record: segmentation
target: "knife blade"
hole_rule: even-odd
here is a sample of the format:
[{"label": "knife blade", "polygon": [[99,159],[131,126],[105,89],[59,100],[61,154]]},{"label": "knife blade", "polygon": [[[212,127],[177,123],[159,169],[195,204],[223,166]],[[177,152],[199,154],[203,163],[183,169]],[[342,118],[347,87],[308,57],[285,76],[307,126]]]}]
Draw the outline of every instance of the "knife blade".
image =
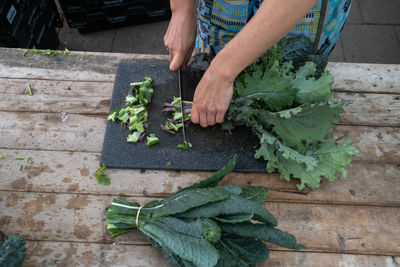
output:
[{"label": "knife blade", "polygon": [[183,100],[182,83],[182,79],[181,70],[178,70],[178,78],[179,90],[181,102],[181,106],[182,118],[181,116],[182,127],[183,139],[185,143],[186,141],[185,126],[184,117]]}]

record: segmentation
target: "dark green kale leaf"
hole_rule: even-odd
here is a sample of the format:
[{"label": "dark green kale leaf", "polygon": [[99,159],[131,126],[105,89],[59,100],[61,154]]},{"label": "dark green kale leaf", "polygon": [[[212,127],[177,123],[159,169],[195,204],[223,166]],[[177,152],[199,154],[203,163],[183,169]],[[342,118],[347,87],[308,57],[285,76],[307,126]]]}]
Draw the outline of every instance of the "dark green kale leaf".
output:
[{"label": "dark green kale leaf", "polygon": [[249,266],[254,267],[263,262],[268,258],[269,254],[267,247],[263,242],[254,238],[238,237],[224,237],[215,245],[220,255],[220,258],[218,262],[217,267],[238,267]]},{"label": "dark green kale leaf", "polygon": [[207,205],[202,206],[195,208],[183,213],[176,215],[181,218],[191,219],[196,218],[209,218],[218,217],[222,215],[234,215],[248,213],[254,213],[253,219],[270,225],[276,226],[277,222],[273,215],[265,209],[259,204],[250,200],[244,198],[237,195],[231,195],[231,196],[221,201],[211,203]]},{"label": "dark green kale leaf", "polygon": [[194,184],[183,189],[177,192],[181,192],[186,190],[190,190],[198,188],[201,188],[214,187],[218,185],[226,175],[233,171],[236,165],[237,161],[237,155],[234,155],[233,159],[230,160],[225,166],[215,173],[206,179],[203,180],[199,183]]},{"label": "dark green kale leaf", "polygon": [[14,267],[18,267],[21,266],[26,255],[25,241],[22,237],[18,236],[9,236],[7,240],[6,239],[4,243],[0,243],[0,266]]},{"label": "dark green kale leaf", "polygon": [[220,226],[222,230],[223,234],[227,234],[245,237],[254,238],[278,245],[284,247],[291,249],[300,249],[306,247],[302,244],[298,244],[296,238],[292,235],[287,232],[281,231],[281,230],[271,226],[263,224],[242,223],[236,224],[225,224],[221,223]]}]

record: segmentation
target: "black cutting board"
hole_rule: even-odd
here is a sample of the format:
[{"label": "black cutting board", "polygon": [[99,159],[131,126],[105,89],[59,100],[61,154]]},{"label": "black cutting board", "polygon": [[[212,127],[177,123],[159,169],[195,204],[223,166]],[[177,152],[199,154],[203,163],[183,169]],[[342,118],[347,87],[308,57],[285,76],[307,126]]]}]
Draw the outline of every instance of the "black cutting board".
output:
[{"label": "black cutting board", "polygon": [[[146,169],[198,170],[205,171],[213,171],[221,169],[236,153],[239,157],[235,171],[252,172],[265,172],[265,161],[254,159],[254,149],[259,143],[258,139],[252,134],[248,128],[243,127],[234,129],[231,134],[221,129],[220,125],[206,128],[193,124],[186,129],[186,138],[194,146],[187,150],[179,149],[175,146],[183,142],[182,132],[172,135],[160,129],[160,123],[164,124],[167,119],[168,114],[162,112],[163,102],[171,102],[174,96],[179,96],[178,81],[178,73],[169,71],[168,64],[146,64],[133,61],[123,61],[119,63],[115,80],[110,109],[113,110],[117,107],[125,107],[124,100],[130,89],[129,83],[143,80],[146,75],[153,79],[154,94],[151,103],[147,106],[149,127],[146,133],[154,133],[161,142],[147,148],[146,141],[135,143],[127,143],[126,139],[129,133],[128,129],[121,126],[120,122],[107,121],[107,123],[100,164],[105,163],[107,167]],[[183,95],[185,100],[192,100],[199,77],[188,68],[182,74]],[[167,166],[168,161],[172,163]]]}]

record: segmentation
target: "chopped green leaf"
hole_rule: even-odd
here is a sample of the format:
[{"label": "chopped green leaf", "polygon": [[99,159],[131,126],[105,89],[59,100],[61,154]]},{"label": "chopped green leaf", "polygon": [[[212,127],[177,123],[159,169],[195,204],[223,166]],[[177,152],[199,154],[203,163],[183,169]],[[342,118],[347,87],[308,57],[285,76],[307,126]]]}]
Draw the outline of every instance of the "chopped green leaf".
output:
[{"label": "chopped green leaf", "polygon": [[4,158],[2,154],[0,154],[0,160],[2,160]]},{"label": "chopped green leaf", "polygon": [[[121,125],[128,128],[131,133],[127,138],[127,142],[135,143],[139,141],[143,141],[145,136],[144,132],[148,127],[147,123],[148,117],[148,113],[146,107],[147,104],[150,103],[153,93],[152,84],[152,79],[149,77],[145,77],[145,81],[139,82],[130,83],[131,89],[130,93],[125,97],[125,103],[126,107],[124,108],[119,107],[109,113],[107,119],[114,122],[118,120],[122,122]],[[154,137],[149,137],[151,142],[147,142],[149,146],[158,142],[158,138]],[[115,101],[119,102],[122,100],[118,99]]]},{"label": "chopped green leaf", "polygon": [[106,165],[103,163],[101,167],[96,170],[97,175],[96,178],[99,184],[108,185],[110,185],[110,178],[105,175]]},{"label": "chopped green leaf", "polygon": [[149,146],[159,143],[159,139],[154,135],[156,134],[149,134],[151,135],[147,136],[147,146]]},{"label": "chopped green leaf", "polygon": [[169,160],[166,164],[166,168],[167,167],[171,166],[172,162],[170,161]]},{"label": "chopped green leaf", "polygon": [[127,140],[127,142],[132,143],[136,143],[139,139],[139,138],[141,135],[141,133],[137,131],[133,132],[132,134],[128,135]]},{"label": "chopped green leaf", "polygon": [[44,51],[43,54],[46,55],[55,57],[56,56],[62,52],[60,51],[54,50],[48,49]]},{"label": "chopped green leaf", "polygon": [[29,53],[33,55],[34,54],[40,54],[42,51],[38,49],[29,49]]},{"label": "chopped green leaf", "polygon": [[25,160],[25,157],[17,157],[14,159],[19,160]]},{"label": "chopped green leaf", "polygon": [[32,89],[30,84],[28,81],[28,91],[31,96],[33,95]]},{"label": "chopped green leaf", "polygon": [[184,141],[182,144],[178,144],[177,147],[178,148],[184,149],[188,149],[192,148],[192,144],[189,142],[185,140]]}]

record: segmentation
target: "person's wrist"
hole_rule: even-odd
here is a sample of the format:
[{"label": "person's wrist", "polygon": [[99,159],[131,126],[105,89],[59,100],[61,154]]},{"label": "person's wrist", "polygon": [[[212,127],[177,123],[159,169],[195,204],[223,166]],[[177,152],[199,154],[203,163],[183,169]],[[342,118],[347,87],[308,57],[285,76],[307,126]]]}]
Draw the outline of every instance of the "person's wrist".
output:
[{"label": "person's wrist", "polygon": [[211,61],[208,71],[214,75],[218,75],[217,76],[225,81],[231,82],[233,83],[237,75],[238,75],[232,66],[229,66],[229,62],[222,57],[217,56]]},{"label": "person's wrist", "polygon": [[195,1],[193,0],[171,0],[170,3],[170,4],[172,15],[180,15],[191,16],[196,15],[196,8]]}]

